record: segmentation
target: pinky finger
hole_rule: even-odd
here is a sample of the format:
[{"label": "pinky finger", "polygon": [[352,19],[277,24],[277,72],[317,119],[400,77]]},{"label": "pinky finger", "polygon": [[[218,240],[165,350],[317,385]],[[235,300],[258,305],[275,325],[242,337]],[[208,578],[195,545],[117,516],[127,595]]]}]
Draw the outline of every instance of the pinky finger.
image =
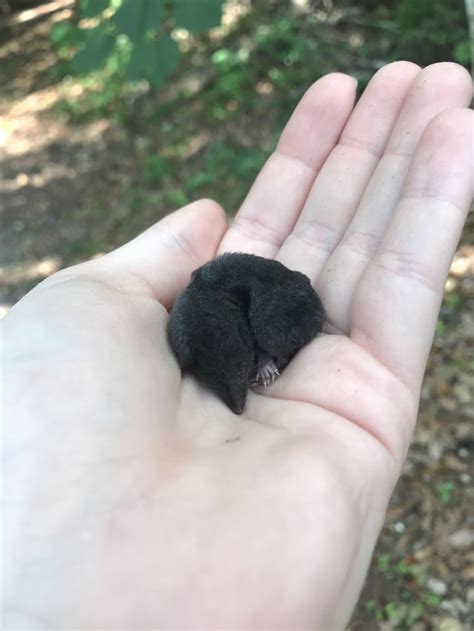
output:
[{"label": "pinky finger", "polygon": [[420,386],[433,336],[446,278],[472,198],[473,190],[473,155],[474,127],[473,112],[465,109],[447,110],[434,118],[425,130],[414,157],[401,199],[379,247],[358,286],[353,301],[351,317],[351,337],[391,369],[416,392]]}]

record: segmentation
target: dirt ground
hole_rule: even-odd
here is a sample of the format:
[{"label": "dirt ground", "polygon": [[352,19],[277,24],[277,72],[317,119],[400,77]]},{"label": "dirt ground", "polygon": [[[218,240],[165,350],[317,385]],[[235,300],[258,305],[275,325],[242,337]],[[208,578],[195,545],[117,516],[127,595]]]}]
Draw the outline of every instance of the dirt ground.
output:
[{"label": "dirt ground", "polygon": [[[349,628],[353,631],[402,629],[452,631],[474,628],[474,496],[472,458],[474,445],[474,222],[471,214],[452,266],[422,392],[418,426],[402,477],[394,493],[361,599]],[[13,24],[0,15],[0,301],[3,312],[43,277],[66,265],[114,247],[159,218],[165,209],[153,208],[136,216],[125,210],[120,200],[125,190],[136,183],[135,150],[128,131],[106,119],[74,126],[54,108],[64,89],[50,78],[56,59],[47,37],[53,20],[58,19],[58,12],[37,20]]]}]

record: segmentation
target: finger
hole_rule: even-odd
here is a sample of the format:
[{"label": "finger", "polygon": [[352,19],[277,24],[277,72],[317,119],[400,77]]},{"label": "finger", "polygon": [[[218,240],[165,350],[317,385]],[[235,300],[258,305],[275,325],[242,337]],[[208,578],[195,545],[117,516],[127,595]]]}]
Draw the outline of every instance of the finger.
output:
[{"label": "finger", "polygon": [[357,207],[359,201],[383,151],[408,89],[420,68],[413,63],[398,62],[382,68],[371,80],[354,110],[342,134],[341,138],[318,175],[308,196],[303,210],[293,230],[281,248],[278,258],[289,267],[304,272],[312,279],[316,278],[341,238]]},{"label": "finger", "polygon": [[428,126],[421,139],[400,200],[383,239],[373,259],[364,273],[357,289],[352,309],[351,337],[397,374],[400,378],[417,391],[420,386],[433,335],[446,277],[472,199],[473,187],[473,160],[472,149],[474,126],[473,113],[464,109],[455,109],[439,114]]},{"label": "finger", "polygon": [[177,294],[189,280],[191,272],[213,257],[227,226],[225,214],[221,207],[212,200],[204,199],[193,203],[169,215],[128,243],[105,256],[65,270],[56,275],[53,279],[60,280],[69,277],[84,276],[97,279],[126,292],[152,296],[168,309],[172,306]]},{"label": "finger", "polygon": [[285,128],[275,151],[266,162],[243,203],[221,245],[219,251],[244,251],[272,258],[291,229],[301,209],[313,181],[337,140],[353,105],[356,84],[354,79],[346,75],[335,73],[321,78],[306,92]]},{"label": "finger", "polygon": [[379,163],[367,188],[357,211],[342,240],[328,261],[316,284],[325,306],[329,321],[337,330],[348,333],[350,325],[350,306],[356,286],[381,239],[388,222],[399,199],[406,175],[417,144],[426,126],[436,114],[450,108],[468,106],[472,93],[472,82],[465,68],[449,63],[440,63],[427,68],[418,75],[411,86],[382,158]]}]

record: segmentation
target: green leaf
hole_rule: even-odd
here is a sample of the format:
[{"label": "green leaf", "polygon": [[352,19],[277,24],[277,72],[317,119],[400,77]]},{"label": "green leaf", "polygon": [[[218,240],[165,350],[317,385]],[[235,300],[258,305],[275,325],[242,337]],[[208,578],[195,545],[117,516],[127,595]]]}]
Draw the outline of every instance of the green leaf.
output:
[{"label": "green leaf", "polygon": [[215,174],[205,171],[199,171],[186,180],[185,184],[186,188],[189,192],[195,192],[200,189],[204,186],[211,184],[215,181]]},{"label": "green leaf", "polygon": [[143,40],[138,40],[133,47],[126,70],[126,76],[128,81],[134,82],[144,78],[144,74],[147,62],[147,42]]},{"label": "green leaf", "polygon": [[377,565],[378,569],[382,572],[387,572],[389,569],[391,564],[390,555],[386,553],[384,553],[379,555],[377,561]]},{"label": "green leaf", "polygon": [[233,59],[233,55],[231,51],[227,49],[219,49],[214,52],[211,58],[212,62],[217,66],[227,66],[227,67],[231,64]]},{"label": "green leaf", "polygon": [[145,160],[143,167],[143,179],[145,183],[152,184],[160,183],[164,182],[171,173],[171,167],[168,161],[161,156],[153,155],[149,155]]},{"label": "green leaf", "polygon": [[51,30],[50,37],[51,41],[57,46],[70,43],[71,44],[76,43],[77,37],[77,27],[68,22],[65,21],[54,24]]},{"label": "green leaf", "polygon": [[438,607],[442,601],[441,597],[435,594],[427,594],[426,598],[425,599],[426,604],[434,608],[434,607]]},{"label": "green leaf", "polygon": [[454,59],[458,62],[465,65],[469,64],[473,55],[474,50],[473,46],[469,40],[465,40],[457,44],[454,50]]},{"label": "green leaf", "polygon": [[436,490],[439,500],[444,504],[449,504],[452,498],[454,487],[454,483],[451,481],[447,481],[441,483],[437,485]]},{"label": "green leaf", "polygon": [[80,5],[80,18],[91,18],[96,16],[103,12],[107,8],[108,8],[110,3],[109,0],[81,0]]},{"label": "green leaf", "polygon": [[172,207],[177,208],[184,206],[190,202],[185,192],[180,189],[170,189],[165,192],[164,198],[166,204]]},{"label": "green leaf", "polygon": [[387,618],[392,624],[397,625],[403,621],[404,616],[406,607],[402,604],[397,602],[391,601],[385,605],[384,610],[385,615],[386,614]]},{"label": "green leaf", "polygon": [[95,28],[84,31],[84,46],[74,57],[71,62],[73,71],[79,74],[85,74],[98,69],[104,65],[108,56],[114,48],[115,40],[107,33],[103,27],[99,26]]},{"label": "green leaf", "polygon": [[200,33],[220,24],[223,0],[174,0],[176,26],[186,29],[193,33]]},{"label": "green leaf", "polygon": [[438,320],[436,326],[436,334],[438,337],[444,335],[446,331],[446,325],[443,320],[439,319]]},{"label": "green leaf", "polygon": [[161,23],[164,0],[124,0],[122,5],[112,18],[119,32],[127,35],[134,45],[139,40],[144,38],[147,32],[158,29]]},{"label": "green leaf", "polygon": [[146,73],[152,86],[157,87],[161,85],[168,74],[173,70],[177,63],[179,58],[179,48],[176,42],[170,36],[162,36],[159,40],[150,42],[151,46],[151,55],[149,61],[149,66]]},{"label": "green leaf", "polygon": [[155,40],[140,40],[136,42],[131,54],[127,70],[127,77],[129,81],[136,81],[142,79],[147,79],[153,87],[158,87],[162,85],[166,77],[176,65],[179,58],[179,49],[177,43],[167,35],[165,35]]}]

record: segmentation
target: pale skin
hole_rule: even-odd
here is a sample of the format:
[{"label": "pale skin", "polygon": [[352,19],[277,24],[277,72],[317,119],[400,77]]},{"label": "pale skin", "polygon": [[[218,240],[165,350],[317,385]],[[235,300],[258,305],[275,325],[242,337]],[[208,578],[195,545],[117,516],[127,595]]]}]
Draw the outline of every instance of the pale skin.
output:
[{"label": "pale skin", "polygon": [[[326,75],[307,91],[230,227],[220,206],[204,199],[175,212],[131,242],[108,255],[53,275],[17,304],[3,321],[3,629],[302,629],[331,630],[344,628],[357,601],[393,487],[399,476],[415,424],[421,383],[448,271],[472,197],[472,113],[467,109],[473,88],[467,72],[453,64],[437,64],[423,70],[411,63],[399,62],[379,70],[354,108],[355,84],[343,74]],[[303,349],[271,387],[250,392],[244,414],[238,418],[191,377],[182,375],[165,339],[168,311],[193,270],[218,253],[231,250],[272,257],[308,275],[324,301],[328,316],[327,331]]]}]

